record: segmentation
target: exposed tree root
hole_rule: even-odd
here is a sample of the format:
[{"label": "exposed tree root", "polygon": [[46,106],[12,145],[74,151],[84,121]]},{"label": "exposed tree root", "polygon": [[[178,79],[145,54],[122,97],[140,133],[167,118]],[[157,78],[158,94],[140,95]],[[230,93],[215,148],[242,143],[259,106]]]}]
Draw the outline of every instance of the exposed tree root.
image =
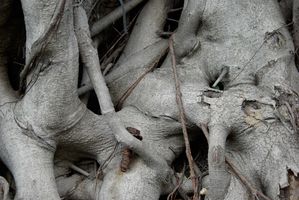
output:
[{"label": "exposed tree root", "polygon": [[203,16],[206,5],[206,0],[187,0],[189,1],[184,1],[185,5],[183,10],[181,16],[179,23],[178,28],[174,36],[174,46],[177,58],[179,60],[187,56],[191,56],[200,46],[199,42],[197,38],[197,32],[199,28],[201,21],[202,16]]},{"label": "exposed tree root", "polygon": [[27,76],[34,67],[38,65],[42,56],[45,52],[45,49],[48,44],[57,30],[61,20],[63,14],[65,9],[66,0],[61,0],[57,6],[57,7],[54,12],[51,20],[50,23],[44,31],[42,35],[32,44],[29,58],[27,58],[26,64],[20,75],[20,89],[21,93],[25,92],[28,85],[26,85],[26,80]]},{"label": "exposed tree root", "polygon": [[[83,1],[73,5],[71,1],[44,0],[40,1],[22,0],[27,34],[27,62],[22,79],[31,80],[22,99],[16,102],[9,101],[16,99],[5,70],[7,66],[4,53],[10,42],[2,32],[6,27],[10,5],[6,0],[0,8],[4,13],[0,18],[0,39],[5,39],[0,49],[0,105],[0,151],[0,157],[12,173],[16,184],[16,199],[79,199],[130,200],[134,199],[157,200],[162,195],[168,194],[176,188],[185,200],[192,191],[186,186],[180,184],[185,180],[183,172],[179,181],[174,177],[175,172],[169,167],[186,146],[194,199],[199,199],[198,172],[191,153],[187,129],[197,130],[196,124],[200,125],[209,143],[208,161],[209,169],[208,198],[212,200],[253,198],[279,200],[279,188],[286,188],[289,182],[287,170],[298,173],[299,138],[296,132],[298,123],[297,106],[298,79],[291,52],[293,44],[281,16],[276,1],[224,1],[220,3],[190,0],[185,2],[177,30],[170,39],[161,39],[157,33],[162,31],[172,0],[153,0],[148,2],[141,13],[126,46],[111,73],[104,80],[97,51],[93,44],[91,37],[124,13],[120,8],[103,18],[95,32],[90,33],[86,11],[82,7]],[[79,52],[97,96],[102,115],[97,115],[87,109],[79,99],[77,94],[79,66]],[[96,160],[100,166],[98,170],[88,170],[75,162],[86,158]],[[8,198],[8,184],[0,178],[0,198]],[[143,1],[132,0],[122,7],[127,11]],[[53,163],[55,153],[58,158],[63,160],[61,168]],[[120,100],[119,112],[115,112],[114,103]],[[131,155],[122,161],[123,150]],[[137,137],[131,134],[132,130],[139,133]],[[221,83],[222,87],[212,89]],[[126,127],[133,127],[130,132]]]}]

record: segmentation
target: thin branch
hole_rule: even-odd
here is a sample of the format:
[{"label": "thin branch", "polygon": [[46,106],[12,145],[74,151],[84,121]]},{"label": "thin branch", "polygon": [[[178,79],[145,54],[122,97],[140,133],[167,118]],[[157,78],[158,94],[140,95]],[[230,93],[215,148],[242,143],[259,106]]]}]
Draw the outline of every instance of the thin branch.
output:
[{"label": "thin branch", "polygon": [[[128,51],[138,52],[142,49],[148,46],[152,45],[152,43],[150,43],[150,45],[143,46],[146,44],[151,41],[156,42],[156,40],[160,40],[156,33],[156,29],[160,30],[164,23],[164,20],[160,20],[167,16],[166,15],[164,11],[168,9],[169,5],[168,4],[169,0],[156,0],[148,3],[146,7],[142,10],[142,12],[144,16],[140,16],[140,23],[143,24],[142,27],[138,26],[137,29],[139,30],[134,29],[133,32],[133,37],[132,35],[133,40],[140,37],[134,37],[134,33],[136,35],[143,35],[145,31],[147,31],[147,39],[145,40],[141,40],[137,42],[136,41],[128,42],[125,49],[123,53],[118,60],[118,64],[124,61],[127,61],[127,54],[129,55]],[[82,88],[79,88],[78,93],[80,95],[81,95],[85,92],[92,90],[92,84],[88,84]],[[112,49],[114,49],[115,45],[122,39],[127,35],[123,34],[122,34],[118,40],[115,43],[108,51],[100,60],[102,61]],[[138,15],[136,15],[129,25],[130,26],[132,25]],[[149,26],[152,26],[150,37],[148,33],[148,32]],[[152,38],[153,37],[156,39],[148,41],[147,42],[148,38]],[[155,13],[155,19],[152,19],[153,13]],[[136,0],[131,0],[128,4],[135,1]],[[103,20],[107,17],[110,15],[108,15],[101,20]],[[134,51],[137,47],[138,51]],[[159,7],[159,11],[155,10],[156,9],[158,9]],[[146,26],[146,30],[145,29]]]},{"label": "thin branch", "polygon": [[169,10],[168,13],[181,11],[183,8],[184,7],[179,7],[181,8],[174,8]]},{"label": "thin branch", "polygon": [[123,23],[124,33],[127,34],[128,34],[127,26],[126,17],[126,13],[123,0],[119,0],[120,4],[121,4],[122,12]]},{"label": "thin branch", "polygon": [[93,88],[92,84],[90,82],[85,85],[80,87],[77,92],[78,92],[79,97],[80,96],[86,93],[87,92],[91,91]]},{"label": "thin branch", "polygon": [[[125,33],[122,33],[122,34],[113,44],[109,49],[102,57],[100,60],[101,63],[107,55],[111,53],[111,50],[112,52],[115,48],[117,44],[118,45],[122,39],[124,42],[127,38]],[[136,20],[138,16],[139,12],[138,12],[131,21],[128,26],[128,29],[131,28],[131,27]]]},{"label": "thin branch", "polygon": [[114,64],[112,63],[111,63],[107,64],[107,65],[104,69],[103,74],[104,76],[109,72],[112,67],[113,69]]},{"label": "thin branch", "polygon": [[176,67],[176,58],[173,45],[173,35],[169,40],[169,46],[172,62],[172,68],[175,82],[176,96],[176,101],[178,106],[180,118],[180,120],[182,127],[185,145],[186,147],[186,154],[188,161],[190,169],[190,173],[193,185],[194,193],[193,199],[198,199],[198,181],[194,168],[194,161],[192,156],[191,151],[187,130],[185,118],[185,113],[183,105],[182,96],[180,87],[180,83]]},{"label": "thin branch", "polygon": [[184,180],[185,168],[185,162],[182,170],[181,175],[178,179],[175,175],[172,180],[173,184],[174,186],[175,184],[175,187],[172,192],[168,195],[167,200],[174,200],[176,196],[177,195],[175,195],[177,191],[178,191],[181,196],[184,200],[188,200],[190,199],[187,195],[186,193],[181,186]]},{"label": "thin branch", "polygon": [[76,7],[75,10],[76,30],[76,34],[79,46],[79,49],[82,61],[85,65],[89,76],[94,87],[101,109],[102,114],[110,113],[111,112],[115,112],[114,106],[113,106],[109,91],[107,87],[103,76],[101,72],[100,67],[97,50],[93,47],[88,26],[88,20],[85,11],[80,7]]},{"label": "thin branch", "polygon": [[100,178],[103,174],[103,170],[107,167],[113,158],[113,156],[114,158],[119,144],[118,142],[117,142],[113,149],[113,150],[109,156],[101,163],[99,167],[96,171],[96,178],[99,179],[100,179]]},{"label": "thin branch", "polygon": [[[88,82],[87,80],[86,83],[78,89],[78,95],[80,96],[94,89],[93,88],[93,87],[89,80],[89,76],[88,78]],[[113,44],[100,60],[100,62],[101,64],[106,56],[111,53],[111,51],[115,49],[116,45],[119,44],[120,41],[124,39],[125,41],[126,37],[125,38],[126,34],[122,33],[122,34]],[[93,38],[93,45],[96,49],[101,41],[96,41],[98,40],[103,40],[103,38],[96,37],[98,38]],[[108,74],[109,71],[114,65],[107,65],[108,66],[104,69],[103,74],[104,76]],[[132,26],[136,19],[138,15],[139,14],[136,14],[129,24],[128,27],[128,29]],[[122,45],[121,48],[116,49],[115,51],[119,49],[123,49]]]},{"label": "thin branch", "polygon": [[91,176],[90,175],[89,173],[82,169],[72,163],[69,163],[69,167],[73,170],[87,177]]},{"label": "thin branch", "polygon": [[97,96],[100,106],[103,115],[104,115],[108,118],[109,126],[114,134],[117,140],[123,143],[139,155],[146,163],[152,167],[159,167],[167,165],[166,161],[162,158],[156,154],[144,143],[133,136],[127,131],[118,115],[116,114],[111,98],[109,91],[107,87],[101,71],[97,51],[93,46],[88,27],[88,22],[86,14],[82,7],[75,7],[75,14],[76,34],[79,46],[79,49],[82,60],[86,67]]},{"label": "thin branch", "polygon": [[175,19],[170,18],[166,18],[166,20],[178,23],[180,21]]},{"label": "thin branch", "polygon": [[212,86],[212,88],[215,88],[218,84],[225,76],[228,72],[228,70],[229,70],[227,66],[225,66],[221,71],[221,73],[217,79]]},{"label": "thin branch", "polygon": [[84,0],[79,0],[75,1],[76,2],[72,5],[74,6],[72,7],[81,6]]},{"label": "thin branch", "polygon": [[100,1],[101,0],[95,0],[92,5],[90,9],[90,10],[87,15],[90,20],[91,15],[95,8],[98,4]]},{"label": "thin branch", "polygon": [[132,0],[122,6],[119,7],[95,23],[93,25],[91,28],[91,36],[93,37],[98,34],[110,25],[116,20],[123,16],[123,8],[126,13],[128,12],[145,0]]},{"label": "thin branch", "polygon": [[[116,70],[112,71],[112,73],[115,72],[113,76],[114,77],[122,76],[124,74],[128,73],[132,68],[132,66],[135,66],[141,69],[146,67],[146,72],[144,72],[141,76],[137,78],[135,82],[139,82],[138,83],[142,80],[144,76],[156,67],[156,65],[166,53],[168,48],[168,46],[167,41],[163,40],[161,40],[156,43],[147,47],[146,47],[137,53],[129,57],[130,58],[127,57],[125,62],[120,65]],[[93,89],[93,87],[91,83],[87,83],[87,84],[83,86],[78,89],[78,94],[79,96]],[[134,87],[133,89],[137,86],[132,84],[126,91],[127,94],[129,89],[130,90]],[[113,78],[111,80],[111,76],[108,76],[108,82],[110,79],[110,83]],[[141,56],[145,59],[140,60],[140,56]],[[107,70],[104,70],[103,74],[105,77],[105,71]],[[121,101],[122,97],[118,100]],[[120,106],[116,106],[117,109]],[[121,106],[122,103],[118,104]],[[121,95],[124,96],[125,94]]]}]

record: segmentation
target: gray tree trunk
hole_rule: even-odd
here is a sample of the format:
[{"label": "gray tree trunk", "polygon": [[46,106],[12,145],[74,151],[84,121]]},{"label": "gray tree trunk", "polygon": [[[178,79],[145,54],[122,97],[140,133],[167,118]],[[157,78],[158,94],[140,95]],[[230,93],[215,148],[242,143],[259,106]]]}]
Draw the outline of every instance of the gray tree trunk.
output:
[{"label": "gray tree trunk", "polygon": [[[185,0],[177,28],[171,37],[162,37],[169,12],[175,3],[169,0],[150,0],[145,3],[133,27],[123,51],[107,75],[103,78],[100,66],[99,55],[104,53],[103,45],[96,48],[91,38],[123,14],[121,10],[128,11],[143,1],[129,0],[124,8],[112,12],[101,20],[94,27],[87,22],[96,5],[109,2],[88,0],[78,2],[67,0],[21,0],[26,32],[26,47],[25,65],[20,75],[20,90],[16,93],[11,84],[16,78],[8,74],[10,53],[15,41],[14,35],[21,29],[14,22],[15,2],[11,0],[1,0],[0,10],[0,158],[14,178],[10,181],[7,174],[0,171],[0,199],[34,200],[38,199],[53,200],[60,199],[133,200],[137,199],[156,200],[177,188],[182,198],[189,199],[193,196],[192,180],[196,177],[188,177],[189,173],[179,173],[172,167],[175,160],[184,163],[178,157],[184,153],[185,143],[182,131],[182,115],[179,111],[176,98],[181,97],[190,140],[194,144],[191,149],[199,152],[208,141],[207,157],[208,169],[206,173],[200,171],[196,165],[206,163],[205,156],[191,164],[199,177],[201,196],[194,195],[193,199],[225,200],[248,199],[299,199],[296,177],[299,172],[299,74],[295,65],[298,43],[298,19],[299,13],[297,1],[255,0]],[[85,66],[82,84],[88,89],[94,88],[101,110],[101,116],[86,107],[88,95],[80,99],[78,93],[86,89],[78,88],[80,69]],[[177,69],[181,95],[177,93],[173,68]],[[287,13],[292,10],[293,23],[287,24]],[[179,187],[176,176],[182,176],[183,184]],[[125,152],[131,152],[131,157],[126,159]],[[100,37],[107,38],[107,33],[100,33]],[[169,49],[174,44],[174,55]],[[112,105],[117,105],[117,113]],[[140,132],[141,137],[133,133]],[[90,79],[90,86],[86,72]]]}]

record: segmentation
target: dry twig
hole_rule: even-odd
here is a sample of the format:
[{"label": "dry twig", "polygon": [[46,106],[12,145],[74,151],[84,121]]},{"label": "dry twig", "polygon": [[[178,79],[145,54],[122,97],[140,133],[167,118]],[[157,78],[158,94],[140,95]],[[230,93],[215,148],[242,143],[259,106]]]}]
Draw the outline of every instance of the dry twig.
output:
[{"label": "dry twig", "polygon": [[175,200],[176,196],[176,192],[178,191],[183,199],[185,200],[189,200],[189,198],[185,193],[180,190],[180,188],[182,184],[184,179],[185,167],[185,162],[182,170],[181,175],[180,177],[175,176],[173,181],[176,186],[175,187],[172,192],[168,195],[167,200]]},{"label": "dry twig", "polygon": [[140,75],[129,87],[120,98],[118,101],[118,103],[116,105],[116,110],[120,110],[124,102],[129,96],[136,87],[143,79],[148,73],[152,71],[156,68],[157,64],[166,53],[167,53],[168,49],[169,48],[167,48],[163,50],[163,51],[157,59],[149,65],[149,66],[144,73]]},{"label": "dry twig", "polygon": [[182,127],[186,149],[186,154],[188,161],[190,169],[190,173],[192,181],[194,193],[193,200],[198,199],[198,181],[194,168],[194,161],[192,156],[191,151],[187,130],[185,118],[185,113],[183,105],[182,96],[180,88],[180,83],[176,67],[176,58],[174,50],[173,40],[173,36],[171,36],[169,40],[169,48],[171,56],[172,64],[172,68],[175,82],[176,96],[176,101],[178,106],[180,118],[180,120]]}]

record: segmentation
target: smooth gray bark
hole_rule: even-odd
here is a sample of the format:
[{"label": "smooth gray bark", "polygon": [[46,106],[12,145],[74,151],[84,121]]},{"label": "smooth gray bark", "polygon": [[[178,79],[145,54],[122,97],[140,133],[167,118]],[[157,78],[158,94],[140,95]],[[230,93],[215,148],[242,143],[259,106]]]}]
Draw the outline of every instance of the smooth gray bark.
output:
[{"label": "smooth gray bark", "polygon": [[[0,37],[1,41],[0,54],[0,157],[12,173],[16,186],[15,199],[42,199],[57,200],[63,197],[67,199],[109,199],[132,200],[137,199],[154,200],[165,194],[169,194],[175,187],[174,172],[170,165],[185,150],[176,98],[176,93],[171,66],[170,57],[167,53],[168,38],[161,39],[158,33],[162,31],[172,2],[167,0],[150,0],[141,11],[124,51],[109,74],[104,78],[101,72],[97,49],[93,47],[86,14],[82,6],[71,1],[44,0],[40,1],[22,0],[26,31],[26,64],[31,63],[30,58],[37,58],[26,75],[26,92],[19,98],[11,88],[7,71],[6,50],[10,44],[9,16],[11,1],[7,0],[0,7]],[[209,130],[208,173],[201,184],[208,190],[206,199],[215,200],[249,199],[253,195],[226,163],[224,158],[228,157],[252,186],[274,200],[279,200],[280,189],[288,187],[288,169],[295,174],[299,173],[298,119],[299,89],[299,75],[294,63],[294,43],[277,2],[273,0],[229,1],[205,1],[189,0],[185,2],[177,29],[174,33],[175,55],[178,62],[178,73],[188,129],[200,134],[199,127],[206,124]],[[102,115],[97,115],[87,109],[78,96],[79,55],[88,72],[102,110]],[[100,166],[96,177],[92,171],[83,171],[71,164],[88,158],[97,161]],[[129,148],[135,153],[125,173],[119,169],[124,148]],[[140,130],[142,140],[137,139],[126,131],[126,126]],[[36,54],[36,45],[45,38],[47,42],[42,44],[42,55]],[[47,33],[54,22],[55,32]],[[112,107],[122,101],[117,112]],[[70,166],[78,172],[70,175]],[[186,185],[179,190],[191,191]],[[63,12],[56,14],[62,4]],[[127,91],[131,92],[126,98],[122,98]],[[199,144],[203,141],[195,141],[191,134],[194,143]],[[132,89],[127,90],[138,80]],[[152,67],[159,64],[158,68]]]},{"label": "smooth gray bark", "polygon": [[[209,168],[212,181],[209,186],[210,192],[210,199],[224,199],[227,192],[234,193],[238,191],[228,190],[229,184],[229,175],[220,174],[219,170],[225,172],[224,159],[225,151],[234,158],[239,169],[243,169],[244,175],[250,179],[261,176],[261,171],[267,170],[266,174],[277,173],[277,179],[270,179],[260,184],[261,180],[251,180],[255,186],[263,188],[265,193],[273,199],[278,199],[279,187],[286,187],[287,177],[280,174],[287,174],[287,169],[283,172],[279,170],[285,166],[297,172],[298,156],[296,152],[279,154],[274,160],[267,157],[274,147],[283,151],[292,148],[288,146],[282,147],[278,138],[272,139],[269,145],[265,145],[266,138],[273,138],[277,136],[260,137],[260,130],[248,122],[248,118],[242,110],[242,105],[246,100],[260,103],[260,113],[264,114],[258,122],[259,125],[264,119],[273,118],[268,134],[273,134],[272,126],[278,127],[279,119],[273,115],[279,107],[279,102],[273,101],[288,91],[295,91],[288,93],[298,100],[298,74],[294,64],[292,52],[294,47],[286,25],[281,14],[277,3],[273,1],[268,1],[261,3],[257,1],[244,2],[240,1],[219,2],[207,1],[201,21],[202,25],[199,30],[197,38],[200,43],[200,49],[190,58],[186,57],[181,65],[182,94],[185,103],[186,113],[191,123],[202,124],[208,123],[212,135],[217,136],[211,143],[217,146],[218,140],[221,148],[216,156],[217,169]],[[165,62],[162,67],[147,75],[127,99],[124,105],[134,105],[147,114],[158,117],[167,116],[174,119],[178,119],[175,101],[174,89],[169,62]],[[110,83],[109,75],[107,79],[112,96],[116,96],[127,88],[140,72],[136,68],[135,72],[121,76]],[[222,69],[228,66],[229,70],[228,74],[222,81],[225,91],[213,92],[205,93],[221,73]],[[257,139],[255,151],[260,153],[253,156],[240,156],[244,154],[236,147],[251,143],[247,136]],[[231,147],[226,141],[228,130],[236,140]],[[286,138],[293,138],[295,142],[297,136],[288,132],[286,128],[281,128]],[[267,163],[262,166],[256,162],[258,156]],[[225,127],[221,129],[215,129],[215,133],[213,127],[218,124]],[[284,160],[279,164],[272,164],[278,160]],[[231,199],[233,195],[227,194],[227,199]],[[269,109],[269,116],[263,111]],[[234,187],[240,192],[242,187]],[[208,160],[213,157],[212,151]],[[213,181],[220,184],[215,186]],[[139,46],[138,42],[132,44]],[[203,103],[198,103],[200,98]],[[244,136],[243,131],[248,132]],[[226,145],[228,150],[224,151]],[[222,167],[218,168],[221,162]],[[112,72],[111,76],[117,72]],[[261,152],[265,152],[264,156]]]}]

